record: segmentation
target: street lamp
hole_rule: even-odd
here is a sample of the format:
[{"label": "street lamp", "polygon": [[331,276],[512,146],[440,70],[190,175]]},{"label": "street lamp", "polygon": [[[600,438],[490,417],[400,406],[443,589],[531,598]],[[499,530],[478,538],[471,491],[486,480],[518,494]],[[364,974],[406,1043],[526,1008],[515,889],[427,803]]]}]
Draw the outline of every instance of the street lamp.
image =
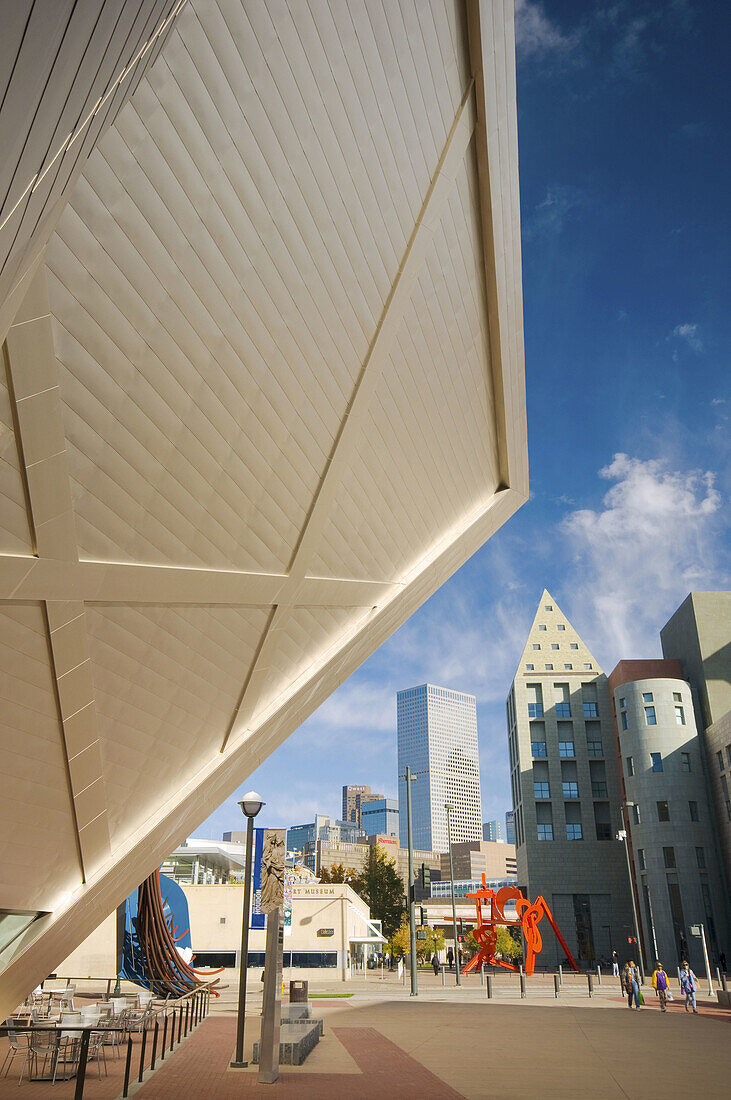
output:
[{"label": "street lamp", "polygon": [[407,765],[405,774],[407,811],[408,876],[409,883],[408,903],[409,907],[410,941],[410,996],[418,996],[418,985],[416,959],[415,912],[415,897],[413,859],[412,813],[411,800],[411,783],[417,780],[411,773],[411,767]]},{"label": "street lamp", "polygon": [[[638,951],[638,961],[641,979],[641,984],[644,984],[645,979],[642,955],[642,945],[640,939],[639,924],[634,889],[634,884],[630,860],[628,832],[625,828],[616,833],[617,839],[623,842],[625,850],[633,917],[634,930]],[[624,802],[622,805],[622,812],[624,817],[624,811],[634,806],[634,802]],[[627,824],[629,824],[629,815],[627,815]]]},{"label": "street lamp", "polygon": [[243,1058],[245,1015],[249,928],[250,920],[253,837],[253,825],[254,819],[266,804],[256,792],[250,790],[238,804],[247,820],[247,826],[245,858],[245,874],[239,982],[237,1036],[235,1059],[230,1063],[232,1067],[241,1068],[249,1065]]},{"label": "street lamp", "polygon": [[456,984],[461,987],[461,977],[459,961],[459,949],[457,935],[456,906],[455,902],[454,885],[453,859],[451,837],[451,830],[450,813],[453,808],[452,804],[445,804],[447,823],[448,844],[450,871],[450,888],[452,909],[454,936]]}]

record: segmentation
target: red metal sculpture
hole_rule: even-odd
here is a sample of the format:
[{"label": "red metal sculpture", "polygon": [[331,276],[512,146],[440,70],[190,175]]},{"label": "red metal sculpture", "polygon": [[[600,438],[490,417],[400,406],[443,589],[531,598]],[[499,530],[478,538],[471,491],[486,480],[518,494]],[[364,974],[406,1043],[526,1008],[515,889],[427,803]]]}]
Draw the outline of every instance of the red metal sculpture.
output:
[{"label": "red metal sculpture", "polygon": [[[525,973],[528,977],[534,973],[536,955],[542,950],[543,941],[538,925],[542,917],[546,916],[572,968],[578,972],[578,967],[543,897],[539,896],[532,905],[518,887],[504,886],[497,891],[487,888],[485,874],[482,874],[483,888],[474,893],[468,893],[466,897],[476,900],[477,916],[477,926],[473,933],[479,945],[479,952],[464,967],[461,973],[465,974],[485,963],[500,966],[516,972],[519,968],[501,959],[496,958],[497,926],[522,927],[526,949]],[[510,901],[515,901],[517,920],[505,915],[504,907]],[[483,912],[483,903],[489,903],[489,916]]]}]

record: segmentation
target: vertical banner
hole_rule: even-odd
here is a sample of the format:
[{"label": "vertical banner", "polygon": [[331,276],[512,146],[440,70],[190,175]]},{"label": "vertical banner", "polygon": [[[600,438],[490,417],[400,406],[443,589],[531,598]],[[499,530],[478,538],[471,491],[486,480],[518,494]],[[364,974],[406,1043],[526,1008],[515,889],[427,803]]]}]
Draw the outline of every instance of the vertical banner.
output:
[{"label": "vertical banner", "polygon": [[268,829],[264,830],[261,863],[261,888],[260,911],[265,914],[281,909],[283,904],[285,867],[285,847],[286,829]]},{"label": "vertical banner", "polygon": [[261,828],[255,828],[254,833],[253,881],[250,928],[255,929],[265,929],[265,916],[261,908],[262,855],[265,829]]},{"label": "vertical banner", "polygon": [[284,936],[290,936],[292,932],[292,895],[294,875],[293,871],[286,871],[284,878],[283,907],[283,920]]}]

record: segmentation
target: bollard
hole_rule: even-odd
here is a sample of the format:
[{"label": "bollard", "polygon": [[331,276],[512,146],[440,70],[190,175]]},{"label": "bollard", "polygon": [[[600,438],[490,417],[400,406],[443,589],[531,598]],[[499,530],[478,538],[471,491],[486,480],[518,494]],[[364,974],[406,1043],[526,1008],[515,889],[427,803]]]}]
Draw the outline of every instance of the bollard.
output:
[{"label": "bollard", "polygon": [[[481,984],[484,985],[485,974],[484,973],[484,962],[481,966],[480,970]],[[720,977],[719,980],[720,982]]]},{"label": "bollard", "polygon": [[182,1035],[183,1015],[183,1008],[181,1004],[179,1009],[178,1024],[178,1028],[177,1041],[178,1045],[180,1044]]},{"label": "bollard", "polygon": [[560,964],[558,968],[559,974],[559,981],[562,986],[563,983],[563,974],[562,967]]},{"label": "bollard", "polygon": [[488,974],[486,977],[486,991],[488,999],[492,999],[493,995],[492,982],[492,975]]},{"label": "bollard", "polygon": [[186,1000],[185,1012],[184,1033],[184,1037],[187,1037],[188,1033],[189,1024],[189,1020],[190,1000]]},{"label": "bollard", "polygon": [[521,968],[520,977],[520,982],[521,998],[526,998],[526,979],[524,974]]},{"label": "bollard", "polygon": [[554,992],[555,998],[558,998],[560,989],[560,985],[558,973],[553,975],[554,983]]},{"label": "bollard", "polygon": [[716,966],[717,980],[720,987],[721,984],[721,977],[720,968]]},{"label": "bollard", "polygon": [[441,974],[442,984],[444,987],[445,983],[445,967],[443,964],[441,967]]},{"label": "bollard", "polygon": [[727,989],[727,980],[725,972],[721,974],[721,980],[720,978],[722,990],[726,991]]},{"label": "bollard", "polygon": [[598,984],[601,985],[602,983],[602,978],[601,967],[597,965],[597,972]]},{"label": "bollard", "polygon": [[593,997],[593,975],[588,970],[587,974],[588,990],[588,995],[590,998]]},{"label": "bollard", "polygon": [[168,1018],[166,1013],[164,1016],[164,1022],[162,1043],[161,1052],[161,1061],[164,1061],[166,1048],[167,1034]]},{"label": "bollard", "polygon": [[172,1054],[174,1044],[174,1040],[176,1023],[176,1011],[177,1010],[173,1009],[172,1018],[172,1022],[170,1034],[170,1051]]}]

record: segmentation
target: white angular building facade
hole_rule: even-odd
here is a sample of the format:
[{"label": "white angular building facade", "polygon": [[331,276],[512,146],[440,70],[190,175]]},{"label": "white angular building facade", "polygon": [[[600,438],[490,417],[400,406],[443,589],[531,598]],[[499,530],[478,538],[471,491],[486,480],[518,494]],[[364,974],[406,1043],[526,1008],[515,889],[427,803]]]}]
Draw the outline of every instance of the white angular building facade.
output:
[{"label": "white angular building facade", "polygon": [[3,204],[0,210],[0,617],[0,731],[4,760],[0,876],[0,1009],[5,1014],[64,957],[381,643],[519,507],[527,495],[513,14],[510,0],[437,0],[425,10],[406,1],[372,10],[361,4],[264,5],[253,0],[145,0],[140,4],[4,3]]}]

